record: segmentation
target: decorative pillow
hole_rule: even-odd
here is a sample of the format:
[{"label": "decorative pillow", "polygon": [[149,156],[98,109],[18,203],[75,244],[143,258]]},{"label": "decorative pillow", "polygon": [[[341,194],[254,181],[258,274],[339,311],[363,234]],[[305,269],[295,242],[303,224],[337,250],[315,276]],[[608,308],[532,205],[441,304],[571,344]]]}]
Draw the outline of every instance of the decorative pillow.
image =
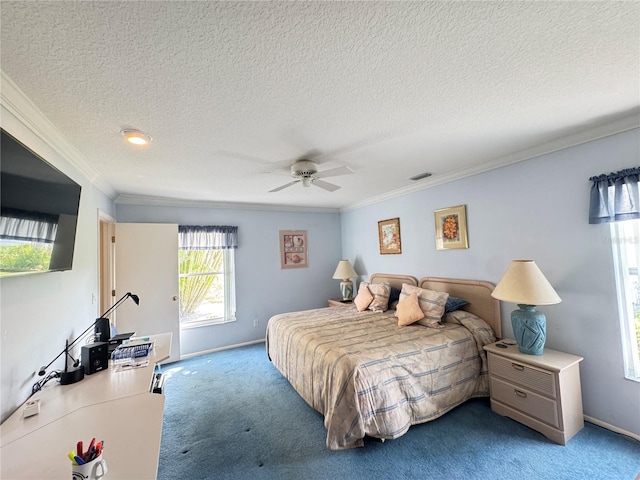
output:
[{"label": "decorative pillow", "polygon": [[425,318],[419,320],[418,323],[429,327],[440,328],[440,321],[444,313],[444,308],[449,295],[448,293],[424,289],[406,284],[403,284],[402,290],[400,296],[400,303],[406,297],[415,292],[417,295],[420,308],[424,314]]},{"label": "decorative pillow", "polygon": [[466,300],[456,297],[448,296],[445,306],[444,314],[446,314],[457,310],[464,306],[470,304]]},{"label": "decorative pillow", "polygon": [[391,287],[391,291],[388,304],[388,309],[392,310],[396,310],[398,302],[399,302],[399,298],[401,291],[401,290],[394,287]]},{"label": "decorative pillow", "polygon": [[357,295],[354,300],[357,310],[361,312],[366,310],[372,302],[374,298],[370,291],[368,287],[368,283],[362,282],[359,287]]},{"label": "decorative pillow", "polygon": [[374,298],[368,308],[376,312],[385,312],[388,308],[388,303],[391,291],[390,285],[385,283],[372,283],[368,285],[369,289]]},{"label": "decorative pillow", "polygon": [[391,287],[390,295],[389,300],[389,305],[392,305],[394,302],[398,302],[401,291],[401,290],[398,289],[394,287]]},{"label": "decorative pillow", "polygon": [[404,326],[409,325],[424,318],[424,314],[419,305],[417,294],[414,292],[408,296],[406,296],[400,301],[398,303],[396,311],[396,315],[398,318],[398,326]]}]

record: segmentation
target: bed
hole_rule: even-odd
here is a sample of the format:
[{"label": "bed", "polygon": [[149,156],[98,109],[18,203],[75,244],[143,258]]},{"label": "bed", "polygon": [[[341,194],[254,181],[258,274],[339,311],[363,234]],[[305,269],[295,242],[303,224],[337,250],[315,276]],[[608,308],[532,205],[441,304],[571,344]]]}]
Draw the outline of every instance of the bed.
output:
[{"label": "bed", "polygon": [[471,398],[489,395],[486,355],[482,347],[501,337],[500,303],[490,296],[494,284],[482,281],[427,277],[419,280],[408,275],[373,274],[369,284],[385,284],[399,290],[415,287],[437,292],[446,292],[449,296],[464,299],[469,303],[446,315],[437,329],[415,323],[407,326],[399,326],[394,309],[379,312],[368,310],[360,311],[353,305],[279,314],[272,317],[267,324],[266,346],[268,355],[272,363],[311,407],[322,414],[327,432],[326,445],[328,449],[337,450],[363,446],[365,436],[381,439],[395,439],[406,433],[411,425],[427,422],[437,418]]}]

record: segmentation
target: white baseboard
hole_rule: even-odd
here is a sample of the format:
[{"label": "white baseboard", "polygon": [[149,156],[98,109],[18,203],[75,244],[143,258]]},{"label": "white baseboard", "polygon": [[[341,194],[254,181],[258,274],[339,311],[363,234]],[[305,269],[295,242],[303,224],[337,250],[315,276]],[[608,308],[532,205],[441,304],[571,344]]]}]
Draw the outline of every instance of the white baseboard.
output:
[{"label": "white baseboard", "polygon": [[635,434],[609,424],[592,417],[584,415],[584,420],[604,428],[623,435],[627,436],[636,440],[640,441],[640,435]]},{"label": "white baseboard", "polygon": [[182,360],[198,356],[216,352],[231,349],[265,342],[265,338],[253,341],[242,343],[211,349],[205,351],[197,352],[189,354],[181,355],[179,360]]}]

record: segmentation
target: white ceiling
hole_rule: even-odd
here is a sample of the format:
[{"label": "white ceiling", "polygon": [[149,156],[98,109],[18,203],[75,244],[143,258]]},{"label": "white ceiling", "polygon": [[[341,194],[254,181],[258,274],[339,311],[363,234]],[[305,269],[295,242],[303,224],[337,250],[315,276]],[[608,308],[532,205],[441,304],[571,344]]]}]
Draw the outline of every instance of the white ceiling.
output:
[{"label": "white ceiling", "polygon": [[[581,141],[605,133],[610,122],[640,124],[640,2],[381,2],[21,1],[1,1],[1,69],[80,152],[79,157],[123,202],[135,195],[201,201],[343,208],[482,171]],[[356,173],[328,179],[342,188],[332,193],[298,184],[274,194],[267,191],[289,181],[287,166],[311,151],[321,170],[347,165]],[[150,134],[154,141],[145,149],[127,147],[119,133],[124,128],[137,128]],[[427,171],[434,175],[416,183],[408,178]]]}]

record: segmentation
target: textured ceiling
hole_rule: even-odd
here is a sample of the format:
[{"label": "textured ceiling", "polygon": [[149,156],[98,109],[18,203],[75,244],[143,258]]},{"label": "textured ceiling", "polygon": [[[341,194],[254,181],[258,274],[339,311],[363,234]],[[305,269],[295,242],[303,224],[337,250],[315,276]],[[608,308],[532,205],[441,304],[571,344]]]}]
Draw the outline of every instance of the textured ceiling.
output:
[{"label": "textured ceiling", "polygon": [[[100,179],[120,195],[162,197],[185,200],[341,208],[396,192],[433,184],[521,159],[542,145],[618,119],[640,116],[640,2],[315,2],[91,1],[1,1],[1,69],[58,129]],[[289,181],[287,166],[311,151],[321,170],[347,165],[356,173],[328,179],[342,188],[332,193],[296,185],[274,194],[267,191]],[[147,131],[155,140],[145,149],[127,147],[118,133],[125,127]],[[408,178],[428,170],[434,176],[417,184]]]}]

